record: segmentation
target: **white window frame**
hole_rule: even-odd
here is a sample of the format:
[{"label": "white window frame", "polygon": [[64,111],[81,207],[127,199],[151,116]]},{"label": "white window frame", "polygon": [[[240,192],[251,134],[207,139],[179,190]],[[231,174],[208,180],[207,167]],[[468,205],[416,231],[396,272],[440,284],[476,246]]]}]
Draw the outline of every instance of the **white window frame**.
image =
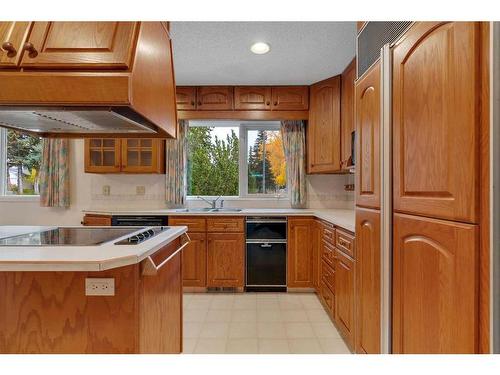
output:
[{"label": "white window frame", "polygon": [[[239,196],[223,196],[223,200],[254,199],[267,199],[278,200],[286,198],[288,194],[279,195],[273,194],[252,194],[248,193],[248,143],[247,134],[248,130],[280,130],[280,123],[277,121],[261,121],[257,122],[245,121],[230,122],[222,121],[207,121],[207,126],[218,127],[233,127],[238,126],[239,130]],[[197,196],[192,195],[188,195],[186,200],[198,200]],[[205,198],[215,198],[215,196],[202,196]],[[198,124],[194,127],[202,125]]]},{"label": "white window frame", "polygon": [[7,135],[8,129],[4,128],[0,128],[0,201],[11,201],[28,202],[32,202],[39,201],[40,197],[39,195],[22,195],[12,194],[14,195],[7,194],[7,187],[6,183],[7,179]]}]

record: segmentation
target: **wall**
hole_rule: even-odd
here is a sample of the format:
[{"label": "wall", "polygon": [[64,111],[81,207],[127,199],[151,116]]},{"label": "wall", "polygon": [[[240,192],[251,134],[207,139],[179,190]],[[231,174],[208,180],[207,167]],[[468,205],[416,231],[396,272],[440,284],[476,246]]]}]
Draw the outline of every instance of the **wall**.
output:
[{"label": "wall", "polygon": [[[165,175],[101,175],[84,173],[84,146],[82,140],[76,140],[71,142],[70,163],[71,205],[68,209],[40,207],[37,199],[29,198],[22,200],[13,200],[0,199],[0,225],[79,225],[82,218],[82,211],[86,209],[103,210],[116,210],[125,209],[129,210],[158,209],[167,208],[164,200],[165,194],[164,190],[165,182]],[[312,208],[354,208],[354,199],[353,192],[344,192],[344,184],[352,182],[352,176],[338,175],[312,175],[307,177],[308,206]],[[287,208],[291,206],[286,198],[276,199],[258,199],[241,200],[227,199],[224,205],[229,207],[254,208]],[[188,206],[203,206],[206,204],[198,200],[189,200]],[[145,186],[145,194],[141,196],[136,194],[136,186]],[[103,195],[103,188],[106,185],[110,187],[110,196]]]}]

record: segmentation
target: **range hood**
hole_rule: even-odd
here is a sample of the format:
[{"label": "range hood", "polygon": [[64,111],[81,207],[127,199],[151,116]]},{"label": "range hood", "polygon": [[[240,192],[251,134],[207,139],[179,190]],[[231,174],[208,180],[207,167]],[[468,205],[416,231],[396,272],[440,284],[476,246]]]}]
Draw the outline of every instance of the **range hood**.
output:
[{"label": "range hood", "polygon": [[155,125],[128,107],[10,107],[0,107],[0,126],[22,131],[47,135],[50,134],[54,136],[58,134],[74,135],[83,134],[91,135],[100,134],[106,134],[115,135],[121,133],[131,134],[154,135],[158,133]]},{"label": "range hood", "polygon": [[[163,22],[105,22],[98,26],[81,23],[75,26],[53,22],[32,22],[26,38],[27,43],[36,46],[37,55],[31,56],[21,46],[16,68],[0,69],[0,126],[44,137],[69,138],[131,137],[138,138],[175,138],[177,134],[177,120],[172,51],[172,47],[167,24]],[[95,41],[88,36],[77,41],[64,39],[68,29],[84,28],[89,34],[95,30],[108,30],[110,40],[99,43],[110,44],[90,52],[81,48],[82,43],[91,44]],[[122,39],[113,41],[113,35],[119,35]],[[60,49],[49,46],[57,42]],[[69,44],[74,47],[69,48],[64,43]],[[47,38],[45,33],[52,33]],[[46,38],[42,44],[41,38]]]}]

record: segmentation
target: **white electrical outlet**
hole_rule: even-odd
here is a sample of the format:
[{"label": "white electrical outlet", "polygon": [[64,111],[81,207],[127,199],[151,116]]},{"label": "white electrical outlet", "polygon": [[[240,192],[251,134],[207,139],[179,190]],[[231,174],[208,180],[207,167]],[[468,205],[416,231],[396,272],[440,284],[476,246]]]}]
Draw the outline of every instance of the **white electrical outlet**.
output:
[{"label": "white electrical outlet", "polygon": [[109,196],[110,194],[110,186],[108,185],[104,185],[102,188],[102,192],[104,196]]},{"label": "white electrical outlet", "polygon": [[139,195],[144,196],[145,194],[145,186],[136,186],[136,195]]},{"label": "white electrical outlet", "polygon": [[85,278],[85,296],[115,296],[115,287],[114,278]]}]

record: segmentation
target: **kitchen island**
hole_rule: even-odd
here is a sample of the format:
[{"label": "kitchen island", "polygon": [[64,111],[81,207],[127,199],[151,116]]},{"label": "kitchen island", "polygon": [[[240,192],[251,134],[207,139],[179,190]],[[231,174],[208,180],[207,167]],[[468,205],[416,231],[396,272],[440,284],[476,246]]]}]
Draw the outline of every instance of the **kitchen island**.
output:
[{"label": "kitchen island", "polygon": [[[118,245],[117,242],[133,237],[153,228],[129,228],[128,233],[98,244],[71,246],[61,244],[60,239],[71,242],[71,237],[66,233],[78,233],[90,228],[74,227],[81,229],[76,231],[50,227],[10,227],[0,227],[0,333],[0,353],[181,353],[182,346],[182,250],[189,240],[186,234],[187,227],[167,227],[141,242]],[[10,245],[9,240],[20,235],[28,242],[43,238],[51,243],[43,245]],[[118,228],[99,227],[98,230],[112,231]]]}]

